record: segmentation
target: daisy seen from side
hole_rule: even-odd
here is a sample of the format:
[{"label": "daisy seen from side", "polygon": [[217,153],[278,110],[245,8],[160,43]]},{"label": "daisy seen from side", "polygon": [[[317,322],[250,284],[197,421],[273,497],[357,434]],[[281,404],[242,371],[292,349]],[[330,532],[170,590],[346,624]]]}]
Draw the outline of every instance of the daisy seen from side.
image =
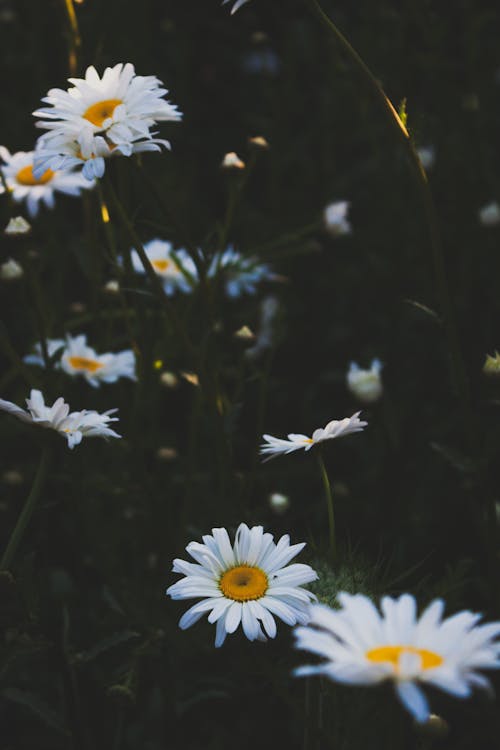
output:
[{"label": "daisy seen from side", "polygon": [[272,272],[268,265],[263,263],[257,257],[247,257],[229,245],[224,251],[217,252],[213,257],[210,263],[207,274],[209,278],[222,277],[225,292],[229,298],[236,298],[244,294],[255,294],[261,281],[275,281],[279,278]]},{"label": "daisy seen from side", "polygon": [[15,416],[23,422],[54,430],[66,439],[70,450],[80,443],[84,437],[120,438],[121,436],[109,427],[109,423],[118,421],[117,417],[109,416],[118,410],[114,409],[109,410],[101,414],[93,410],[86,410],[71,412],[69,406],[61,396],[50,406],[46,406],[42,392],[32,388],[30,398],[26,399],[27,411],[12,402],[0,399],[0,409]]},{"label": "daisy seen from side", "polygon": [[311,438],[303,434],[289,433],[286,440],[267,434],[262,435],[265,442],[260,446],[260,453],[271,458],[276,456],[290,453],[300,449],[310,450],[315,445],[323,441],[344,436],[361,431],[367,426],[367,422],[359,419],[360,410],[350,417],[339,420],[332,420],[323,428],[318,428],[313,432]]},{"label": "daisy seen from side", "polygon": [[241,623],[244,634],[251,641],[275,638],[277,630],[275,616],[290,625],[307,623],[309,603],[317,597],[301,586],[317,579],[317,574],[309,565],[289,562],[304,548],[305,543],[290,545],[290,536],[284,535],[275,544],[273,535],[264,531],[262,526],[249,527],[243,523],[237,528],[234,544],[231,544],[227,530],[223,528],[214,528],[211,535],[203,535],[203,543],[190,542],[186,549],[196,563],[175,559],[172,570],[185,576],[167,589],[167,595],[176,600],[197,598],[202,599],[186,611],[179,621],[180,629],[187,629],[208,612],[208,621],[216,624],[215,647],[221,647],[227,635],[236,631]]},{"label": "daisy seen from side", "polygon": [[353,685],[373,685],[392,680],[398,698],[418,723],[427,721],[430,714],[428,701],[420,685],[427,684],[440,689],[458,698],[469,698],[476,687],[490,689],[490,683],[478,670],[500,668],[500,622],[477,625],[482,615],[465,610],[443,620],[445,603],[439,599],[432,601],[418,618],[415,598],[407,593],[396,599],[386,596],[381,599],[380,612],[369,598],[361,594],[351,595],[342,591],[337,598],[342,608],[335,610],[321,604],[312,604],[308,626],[295,628],[296,648],[314,653],[324,660],[318,664],[299,667],[294,674],[301,676],[319,674],[338,682]]},{"label": "daisy seen from side", "polygon": [[[11,153],[7,148],[0,146],[0,156],[3,162],[1,167],[7,188],[16,203],[26,202],[27,211],[32,218],[37,217],[41,203],[51,210],[55,205],[55,193],[58,192],[74,196],[79,196],[82,190],[92,188],[93,184],[74,171],[45,169],[35,178],[34,167],[35,151]],[[5,193],[5,186],[0,182],[0,194]]]}]

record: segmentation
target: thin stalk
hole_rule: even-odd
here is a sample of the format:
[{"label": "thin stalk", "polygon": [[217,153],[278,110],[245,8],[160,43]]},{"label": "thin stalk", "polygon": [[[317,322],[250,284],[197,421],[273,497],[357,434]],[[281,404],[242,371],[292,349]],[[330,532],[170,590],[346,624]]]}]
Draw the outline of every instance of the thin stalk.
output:
[{"label": "thin stalk", "polygon": [[44,484],[51,456],[52,448],[48,440],[43,448],[39,464],[33,482],[30,492],[9,540],[7,547],[0,563],[0,570],[5,570],[9,568],[26,529],[30,521],[37,503]]},{"label": "thin stalk", "polygon": [[238,178],[230,173],[229,178],[230,182],[229,189],[229,194],[224,219],[220,227],[218,238],[219,249],[223,250],[227,242],[236,210],[244,189],[253,171],[256,161],[256,155],[254,151],[251,156],[248,164],[242,177]]},{"label": "thin stalk", "polygon": [[73,0],[63,0],[68,20],[69,28],[69,47],[68,64],[70,75],[75,76],[78,71],[79,56],[81,48],[81,38],[77,19],[73,3]]},{"label": "thin stalk", "polygon": [[166,311],[169,317],[181,336],[183,342],[190,354],[195,354],[194,349],[188,337],[184,327],[179,319],[175,308],[170,302],[163,288],[162,284],[147,255],[142,243],[137,234],[126,212],[117,195],[111,181],[107,180],[107,191],[112,205],[128,237],[131,244],[137,252],[143,266],[144,270],[150,281],[160,302]]},{"label": "thin stalk", "polygon": [[437,217],[426,173],[406,126],[377,80],[363,60],[331,19],[323,10],[318,0],[308,0],[317,16],[335,37],[340,46],[351,60],[380,103],[394,132],[404,147],[408,155],[417,186],[420,192],[427,223],[437,295],[441,304],[445,333],[447,338],[451,361],[451,377],[454,391],[461,399],[465,409],[469,412],[470,398],[469,387],[446,277],[443,251]]},{"label": "thin stalk", "polygon": [[331,486],[327,471],[324,462],[323,456],[320,448],[318,451],[318,460],[322,482],[324,488],[327,507],[327,511],[329,532],[329,542],[331,562],[334,563],[336,559],[337,552],[336,547],[335,522],[333,498]]}]

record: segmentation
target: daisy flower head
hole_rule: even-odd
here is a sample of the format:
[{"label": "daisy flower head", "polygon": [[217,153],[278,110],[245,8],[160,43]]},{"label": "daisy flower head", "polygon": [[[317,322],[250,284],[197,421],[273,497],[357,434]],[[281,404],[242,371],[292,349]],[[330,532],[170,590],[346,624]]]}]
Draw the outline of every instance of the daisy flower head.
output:
[{"label": "daisy flower head", "polygon": [[311,438],[303,434],[289,433],[286,439],[277,438],[267,434],[262,435],[265,442],[260,446],[260,454],[269,456],[269,459],[282,454],[287,454],[300,449],[310,450],[316,444],[331,439],[362,431],[368,423],[359,419],[360,410],[350,417],[339,420],[332,420],[323,428],[318,428],[313,432]]},{"label": "daisy flower head", "polygon": [[122,377],[136,381],[135,366],[135,356],[133,350],[126,350],[116,353],[110,353],[98,354],[92,347],[88,346],[85,335],[80,335],[75,337],[67,336],[66,345],[61,357],[60,366],[66,373],[72,376],[83,376],[90,385],[97,387],[102,383],[114,383]]},{"label": "daisy flower head", "polygon": [[[35,152],[19,152],[12,154],[4,147],[0,145],[0,156],[3,162],[2,170],[6,185],[14,201],[19,203],[25,201],[30,218],[36,217],[39,211],[40,203],[44,203],[47,208],[54,209],[55,201],[54,192],[59,192],[79,197],[82,189],[87,189],[93,186],[89,181],[83,178],[81,174],[70,171],[46,168],[35,176],[34,169]],[[5,186],[0,182],[0,194],[5,192]]]},{"label": "daisy flower head", "polygon": [[101,78],[93,66],[88,66],[84,79],[72,78],[68,79],[73,86],[67,89],[51,89],[43,100],[48,106],[35,111],[33,115],[42,118],[36,125],[48,131],[39,140],[38,149],[46,155],[44,163],[37,161],[36,170],[40,171],[44,166],[58,163],[58,157],[72,157],[67,151],[74,147],[73,159],[79,154],[84,161],[98,161],[97,170],[95,164],[88,168],[96,173],[104,171],[104,159],[115,151],[127,157],[137,150],[148,143],[169,147],[168,141],[154,141],[151,128],[161,121],[179,121],[182,116],[175,107],[163,97],[168,93],[156,76],[137,76],[132,63],[120,64],[106,68]]},{"label": "daisy flower head", "polygon": [[[192,283],[197,277],[196,265],[185,249],[174,250],[173,245],[169,242],[158,239],[153,239],[144,245],[144,249],[148,258],[156,273],[160,277],[166,294],[172,296],[177,290],[186,293],[192,292]],[[131,249],[131,259],[134,270],[138,273],[144,274],[145,270],[140,257],[136,250]]]},{"label": "daisy flower head", "polygon": [[381,378],[382,362],[377,359],[373,359],[369,369],[361,369],[356,362],[351,362],[346,377],[347,387],[360,402],[367,403],[372,403],[378,400],[382,396],[383,388]]},{"label": "daisy flower head", "polygon": [[190,542],[186,549],[196,563],[175,559],[173,565],[174,572],[183,574],[183,578],[169,587],[166,593],[174,600],[198,598],[202,600],[186,611],[179,621],[180,629],[187,629],[208,612],[208,622],[216,624],[215,646],[220,648],[228,634],[235,632],[240,624],[246,637],[251,641],[276,637],[277,628],[274,615],[289,625],[304,624],[308,621],[309,602],[317,598],[301,586],[317,579],[317,574],[309,565],[297,563],[288,564],[304,547],[305,543],[290,545],[289,535],[283,535],[276,544],[271,533],[265,533],[262,526],[249,527],[243,523],[237,528],[234,544],[231,544],[227,530],[223,528],[214,528],[211,535],[203,535],[203,543]]},{"label": "daisy flower head", "polygon": [[433,600],[418,619],[415,598],[407,593],[396,599],[386,596],[381,599],[381,613],[368,597],[360,594],[353,595],[343,592],[337,596],[342,609],[336,610],[321,604],[312,604],[308,626],[295,628],[296,648],[309,651],[325,660],[320,664],[300,667],[295,671],[298,676],[317,674],[326,676],[335,681],[352,685],[374,685],[389,680],[393,682],[398,698],[418,722],[426,722],[431,712],[420,684],[427,684],[445,691],[458,698],[468,698],[475,687],[490,688],[490,682],[476,670],[500,667],[500,643],[497,639],[500,634],[500,622],[478,625],[481,615],[465,610],[443,620],[444,602],[439,599]]},{"label": "daisy flower head", "polygon": [[246,257],[230,246],[223,251],[217,252],[212,259],[208,269],[208,276],[212,278],[219,276],[223,278],[225,292],[229,298],[236,298],[244,294],[256,294],[259,283],[266,280],[273,281],[277,278],[266,264],[261,263],[256,257]]},{"label": "daisy flower head", "polygon": [[[33,352],[23,357],[23,361],[27,364],[43,367],[45,366],[45,361],[43,355],[42,343],[38,342],[33,346]],[[59,350],[61,353],[66,345],[66,340],[61,338],[56,339],[46,339],[45,341],[48,358],[52,359]]]},{"label": "daisy flower head", "polygon": [[0,399],[0,409],[14,415],[24,422],[55,430],[61,435],[67,439],[68,447],[72,449],[81,442],[84,437],[113,437],[118,438],[122,437],[108,426],[110,422],[118,421],[118,418],[109,416],[117,410],[114,408],[101,414],[92,410],[85,410],[77,412],[70,412],[70,408],[62,397],[58,398],[52,406],[45,405],[43,394],[39,390],[31,389],[30,398],[26,399],[27,411],[9,401]]},{"label": "daisy flower head", "polygon": [[[247,2],[250,0],[236,0],[236,1],[231,10],[231,14],[233,14]],[[223,1],[222,5],[226,5],[228,3],[234,1],[232,0],[223,0]]]}]

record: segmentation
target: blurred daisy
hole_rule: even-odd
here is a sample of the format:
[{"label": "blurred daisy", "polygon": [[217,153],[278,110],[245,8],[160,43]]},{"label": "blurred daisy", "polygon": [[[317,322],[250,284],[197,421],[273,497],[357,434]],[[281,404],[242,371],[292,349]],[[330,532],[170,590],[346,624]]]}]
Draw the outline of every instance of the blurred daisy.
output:
[{"label": "blurred daisy", "polygon": [[[123,377],[136,381],[135,368],[135,356],[133,350],[126,350],[116,353],[109,353],[99,354],[91,347],[87,345],[86,335],[82,334],[75,337],[68,335],[65,340],[61,339],[47,339],[47,350],[49,357],[53,357],[57,350],[61,349],[61,357],[56,365],[72,376],[83,376],[91,386],[97,387],[102,383],[113,383]],[[34,348],[35,353],[24,358],[25,363],[44,366],[45,362],[42,355],[41,344],[37,343]]]},{"label": "blurred daisy", "polygon": [[55,430],[67,439],[68,445],[71,449],[82,441],[83,437],[113,437],[118,438],[122,437],[107,425],[111,422],[118,421],[118,418],[108,416],[118,410],[112,409],[101,414],[92,410],[85,410],[78,412],[69,412],[69,405],[65,403],[62,397],[58,398],[51,407],[46,406],[42,394],[39,390],[31,389],[30,398],[26,399],[28,412],[11,402],[0,399],[0,409],[14,415],[22,421]]},{"label": "blurred daisy", "polygon": [[[4,147],[0,145],[0,156],[4,163],[1,167],[7,187],[14,201],[19,202],[26,201],[27,209],[30,216],[35,217],[38,213],[40,201],[44,203],[48,208],[53,208],[55,204],[54,193],[59,192],[76,196],[80,195],[81,190],[93,186],[79,174],[74,172],[45,169],[36,178],[33,171],[35,152],[19,152],[12,154]],[[0,182],[0,194],[6,191],[4,185]]]},{"label": "blurred daisy", "polygon": [[347,218],[348,211],[351,203],[347,201],[340,201],[327,205],[323,213],[324,224],[327,231],[331,236],[336,237],[342,235],[350,234],[352,230],[351,225]]},{"label": "blurred daisy", "polygon": [[[236,0],[236,1],[234,5],[231,10],[231,14],[233,14],[247,2],[249,1],[247,0]],[[230,2],[232,2],[232,0],[223,0],[222,6]]]},{"label": "blurred daisy", "polygon": [[304,547],[305,543],[290,545],[289,535],[282,536],[276,544],[271,533],[264,533],[262,526],[249,527],[243,523],[237,529],[234,545],[231,545],[226,528],[214,528],[211,535],[203,536],[203,544],[191,541],[185,549],[196,562],[189,562],[179,559],[174,560],[172,571],[183,574],[184,578],[169,587],[166,593],[174,600],[197,598],[203,599],[185,612],[178,624],[183,629],[190,627],[207,612],[209,623],[216,623],[215,647],[220,647],[228,634],[235,632],[241,623],[245,635],[250,641],[274,638],[277,631],[274,615],[290,625],[307,623],[309,602],[317,598],[301,586],[317,579],[317,573],[308,565],[295,563],[287,565]]},{"label": "blurred daisy", "polygon": [[295,673],[301,676],[315,674],[324,675],[335,681],[353,685],[374,685],[386,680],[393,681],[398,698],[418,722],[426,722],[430,714],[428,702],[418,683],[426,683],[460,698],[469,698],[474,687],[491,688],[489,681],[475,670],[500,667],[500,642],[495,640],[500,634],[500,622],[478,625],[481,615],[465,610],[443,620],[444,601],[435,599],[417,619],[414,596],[405,594],[396,599],[384,596],[381,601],[382,615],[366,595],[351,595],[343,592],[337,596],[342,608],[337,611],[323,605],[311,605],[311,618],[308,626],[295,629],[296,647],[313,653],[325,659],[323,663],[298,668]]},{"label": "blurred daisy", "polygon": [[[120,64],[106,68],[101,78],[93,66],[87,68],[84,79],[71,78],[67,80],[74,85],[67,90],[51,89],[43,100],[49,105],[34,112],[35,116],[44,118],[37,122],[37,126],[48,130],[39,140],[38,147],[42,152],[57,152],[47,161],[37,161],[36,171],[58,163],[57,154],[68,157],[69,144],[78,144],[74,147],[83,160],[99,160],[97,170],[91,169],[95,174],[104,170],[104,159],[114,150],[128,157],[142,144],[152,140],[151,128],[159,121],[177,121],[182,118],[176,107],[163,98],[168,93],[156,76],[137,76],[132,63]],[[157,145],[169,146],[167,141],[156,141]],[[109,148],[107,153],[104,144]]]},{"label": "blurred daisy", "polygon": [[[175,251],[171,243],[158,239],[154,239],[144,245],[144,250],[154,269],[161,278],[166,295],[172,295],[177,291],[188,293],[192,291],[191,278],[194,282],[197,277],[196,267],[194,262],[186,251],[182,249]],[[143,265],[139,255],[136,250],[132,248],[131,257],[134,270],[139,273],[145,273]]]},{"label": "blurred daisy", "polygon": [[383,390],[381,375],[382,363],[377,359],[373,359],[369,369],[361,369],[355,362],[351,362],[346,377],[347,385],[350,391],[363,403],[371,403],[376,401],[381,397]]},{"label": "blurred daisy", "polygon": [[213,258],[208,269],[208,277],[222,276],[224,283],[224,288],[227,295],[232,298],[238,297],[245,293],[252,294],[256,293],[258,284],[264,280],[272,281],[278,278],[267,265],[263,264],[255,257],[245,257],[230,245],[226,250],[216,253]]},{"label": "blurred daisy", "polygon": [[87,181],[101,178],[105,171],[105,159],[120,155],[124,156],[149,151],[161,151],[162,147],[169,149],[170,145],[168,141],[151,137],[150,139],[130,144],[112,144],[99,134],[93,138],[93,150],[84,154],[81,146],[72,136],[68,137],[63,135],[48,142],[42,138],[38,140],[34,159],[36,174],[50,168],[64,170],[76,168],[81,168],[82,174]]},{"label": "blurred daisy", "polygon": [[10,258],[5,262],[0,265],[0,279],[4,281],[13,281],[21,278],[24,274],[23,268],[15,259]]},{"label": "blurred daisy", "polygon": [[350,417],[339,420],[332,420],[323,428],[319,428],[314,431],[311,437],[301,434],[289,433],[286,439],[280,439],[267,434],[262,435],[265,441],[260,447],[260,454],[269,455],[269,458],[282,454],[287,454],[303,448],[307,451],[314,445],[323,441],[343,436],[361,431],[368,423],[359,419],[359,411]]},{"label": "blurred daisy", "polygon": [[436,154],[435,147],[431,145],[429,146],[424,146],[417,149],[417,154],[419,158],[422,165],[426,171],[431,170],[434,166]]}]

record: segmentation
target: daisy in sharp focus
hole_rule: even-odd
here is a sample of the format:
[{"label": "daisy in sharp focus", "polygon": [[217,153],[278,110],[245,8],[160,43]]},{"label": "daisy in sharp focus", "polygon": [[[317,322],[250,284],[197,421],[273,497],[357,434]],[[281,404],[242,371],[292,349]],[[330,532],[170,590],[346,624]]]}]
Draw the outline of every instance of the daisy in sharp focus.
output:
[{"label": "daisy in sharp focus", "polygon": [[428,703],[419,683],[425,683],[445,691],[458,698],[468,698],[475,687],[490,689],[490,682],[476,670],[500,668],[500,657],[500,622],[478,625],[481,615],[466,610],[442,620],[445,605],[442,600],[434,600],[417,619],[415,597],[405,594],[396,599],[386,596],[381,599],[381,615],[370,599],[361,594],[353,595],[342,592],[337,596],[342,609],[334,610],[324,605],[316,604],[311,606],[308,626],[295,628],[296,647],[310,652],[324,659],[321,664],[299,667],[295,673],[299,676],[319,674],[338,682],[353,685],[373,685],[389,680],[393,682],[398,698],[418,722],[426,722],[430,714]]},{"label": "daisy in sharp focus", "polygon": [[110,416],[116,409],[109,410],[101,414],[93,410],[86,410],[70,413],[69,406],[62,397],[58,398],[51,407],[45,405],[43,394],[38,390],[32,389],[30,396],[26,401],[28,412],[12,402],[0,399],[0,409],[15,416],[24,422],[55,430],[61,435],[66,438],[70,449],[79,444],[84,437],[120,438],[121,436],[108,426],[110,422],[118,421],[117,417]]},{"label": "daisy in sharp focus", "polygon": [[[72,156],[85,161],[99,159],[98,163],[86,171],[104,172],[104,159],[115,151],[127,157],[137,150],[150,150],[146,144],[169,147],[168,142],[154,139],[151,128],[161,121],[179,121],[182,116],[175,106],[163,98],[168,93],[156,76],[137,76],[132,63],[120,64],[106,68],[101,78],[93,66],[88,67],[83,79],[71,78],[67,80],[74,85],[67,90],[53,88],[43,100],[49,105],[34,112],[35,116],[43,118],[36,125],[49,131],[38,140],[36,172],[59,163],[58,158]],[[74,153],[67,153],[73,147]]]},{"label": "daisy in sharp focus", "polygon": [[[84,178],[81,174],[69,171],[54,170],[47,168],[36,178],[33,171],[35,152],[19,152],[12,154],[4,147],[0,145],[0,156],[3,162],[1,167],[7,187],[14,201],[19,203],[25,200],[30,217],[37,217],[40,203],[44,203],[50,209],[54,208],[55,202],[54,192],[60,192],[68,195],[79,196],[82,190],[92,188],[93,184]],[[6,191],[4,185],[0,181],[0,195]]]},{"label": "daisy in sharp focus", "polygon": [[323,428],[319,428],[314,431],[311,437],[301,434],[289,433],[286,439],[277,438],[267,434],[262,435],[265,441],[260,447],[260,453],[271,458],[278,455],[290,453],[300,449],[308,450],[318,443],[331,439],[362,431],[368,423],[359,419],[360,410],[350,417],[339,420],[332,420]]},{"label": "daisy in sharp focus", "polygon": [[208,269],[208,276],[212,278],[220,275],[223,279],[225,292],[229,297],[234,298],[238,297],[245,293],[255,294],[259,283],[263,281],[276,281],[278,278],[267,265],[262,263],[256,257],[246,257],[229,245],[224,251],[218,252],[213,257]]},{"label": "daisy in sharp focus", "polygon": [[317,597],[301,586],[317,579],[317,574],[309,565],[296,563],[288,564],[304,547],[305,543],[290,545],[289,535],[282,536],[275,544],[272,533],[264,533],[262,526],[249,527],[243,523],[238,527],[233,546],[225,528],[214,528],[211,535],[203,535],[203,544],[191,541],[185,549],[196,562],[192,563],[179,559],[174,560],[173,571],[185,576],[168,588],[166,593],[174,600],[198,598],[202,600],[188,609],[178,623],[182,630],[191,626],[207,613],[209,623],[216,623],[215,647],[220,647],[228,634],[235,632],[240,624],[246,637],[251,641],[275,637],[277,630],[274,615],[289,625],[304,624],[308,621],[309,602]]},{"label": "daisy in sharp focus", "polygon": [[[177,291],[188,293],[192,291],[191,278],[195,282],[197,278],[197,270],[193,260],[185,250],[174,250],[173,245],[169,242],[158,239],[153,239],[144,245],[144,249],[149,260],[155,271],[161,279],[166,295],[172,295]],[[138,273],[146,273],[140,257],[136,250],[131,249],[131,259],[134,270]]]}]

